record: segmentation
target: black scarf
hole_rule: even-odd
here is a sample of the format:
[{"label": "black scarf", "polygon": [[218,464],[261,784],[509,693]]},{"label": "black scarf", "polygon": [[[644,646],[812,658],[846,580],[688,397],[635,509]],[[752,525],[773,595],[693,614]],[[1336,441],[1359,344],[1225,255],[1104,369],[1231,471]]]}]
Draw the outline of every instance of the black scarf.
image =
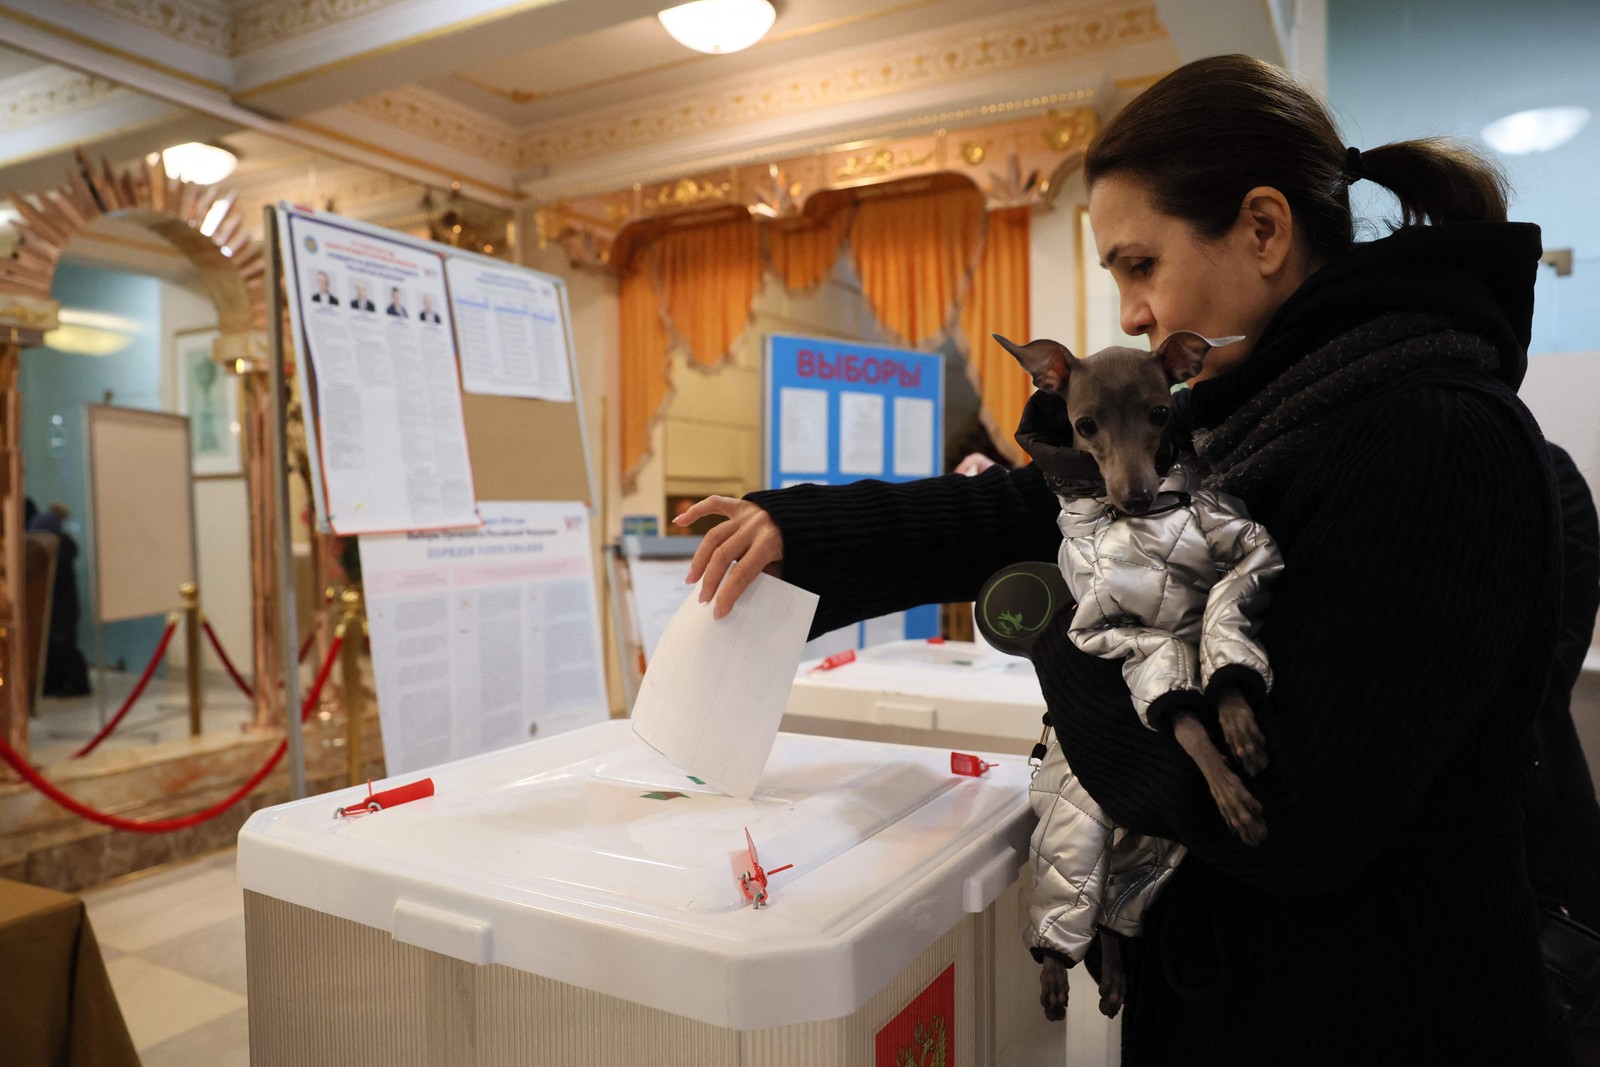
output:
[{"label": "black scarf", "polygon": [[1357,245],[1310,277],[1272,317],[1250,359],[1227,374],[1196,385],[1183,406],[1192,422],[1194,449],[1209,466],[1208,486],[1246,496],[1278,481],[1298,467],[1336,413],[1352,401],[1399,376],[1427,367],[1451,365],[1492,373],[1515,389],[1526,370],[1526,346],[1531,332],[1532,290],[1540,250],[1539,229],[1531,224],[1465,223],[1405,228],[1383,240]]},{"label": "black scarf", "polygon": [[1247,497],[1278,483],[1301,466],[1326,435],[1331,421],[1362,396],[1414,370],[1452,364],[1488,372],[1499,367],[1499,355],[1488,339],[1449,327],[1449,323],[1433,316],[1391,313],[1348,331],[1294,364],[1250,398],[1216,428],[1193,432],[1193,449],[1206,465],[1205,485],[1228,494]]}]

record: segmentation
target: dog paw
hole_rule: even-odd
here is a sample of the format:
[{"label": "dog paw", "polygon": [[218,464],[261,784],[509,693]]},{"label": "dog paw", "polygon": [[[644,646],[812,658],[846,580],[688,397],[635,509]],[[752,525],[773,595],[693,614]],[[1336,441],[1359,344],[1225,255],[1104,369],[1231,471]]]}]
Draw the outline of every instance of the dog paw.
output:
[{"label": "dog paw", "polygon": [[1065,1019],[1068,1002],[1068,977],[1066,967],[1057,958],[1046,956],[1041,967],[1040,978],[1041,993],[1040,1002],[1047,1020],[1054,1022]]},{"label": "dog paw", "polygon": [[1254,715],[1244,697],[1236,692],[1230,692],[1219,702],[1218,713],[1224,738],[1236,759],[1247,775],[1254,776],[1266,768],[1268,762],[1265,747],[1265,741]]},{"label": "dog paw", "polygon": [[1233,833],[1244,843],[1253,847],[1265,840],[1267,832],[1261,804],[1248,790],[1238,778],[1230,774],[1231,782],[1225,780],[1212,786],[1212,794],[1225,821]]}]

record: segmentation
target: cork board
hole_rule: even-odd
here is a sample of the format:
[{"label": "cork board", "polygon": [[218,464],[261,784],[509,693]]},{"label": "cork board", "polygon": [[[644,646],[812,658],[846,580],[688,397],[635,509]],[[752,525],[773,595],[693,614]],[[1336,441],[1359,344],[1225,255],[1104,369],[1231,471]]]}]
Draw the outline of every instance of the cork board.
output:
[{"label": "cork board", "polygon": [[594,508],[578,403],[463,393],[462,398],[468,448],[473,467],[475,491],[479,500],[509,501],[528,500],[580,501]]}]

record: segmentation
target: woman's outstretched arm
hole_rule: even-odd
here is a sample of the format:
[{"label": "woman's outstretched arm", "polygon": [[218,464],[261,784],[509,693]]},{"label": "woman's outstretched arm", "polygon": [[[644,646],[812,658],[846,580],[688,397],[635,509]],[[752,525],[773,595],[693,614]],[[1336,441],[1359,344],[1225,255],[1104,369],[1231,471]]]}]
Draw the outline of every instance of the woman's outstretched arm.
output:
[{"label": "woman's outstretched arm", "polygon": [[684,525],[710,513],[731,518],[706,535],[690,567],[689,581],[704,579],[702,596],[715,597],[717,610],[724,614],[758,572],[779,567],[784,580],[821,595],[812,636],[858,621],[924,604],[972,600],[986,578],[1002,567],[1021,560],[1054,560],[1062,538],[1054,521],[1060,505],[1035,468],[1012,471],[993,468],[975,476],[951,475],[898,484],[868,480],[840,486],[807,485],[749,494],[742,502],[719,496],[696,503],[679,521]]}]

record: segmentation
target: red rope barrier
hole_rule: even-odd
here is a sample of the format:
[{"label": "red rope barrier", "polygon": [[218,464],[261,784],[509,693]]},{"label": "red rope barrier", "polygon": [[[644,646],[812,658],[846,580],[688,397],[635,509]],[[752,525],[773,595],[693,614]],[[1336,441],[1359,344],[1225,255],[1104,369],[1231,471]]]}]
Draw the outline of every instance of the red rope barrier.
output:
[{"label": "red rope barrier", "polygon": [[[253,699],[253,689],[244,679],[226,652],[218,636],[207,619],[202,619],[204,630],[214,651],[224,668],[236,685],[247,698]],[[297,657],[297,664],[304,663],[314,644],[316,633],[315,628],[300,645]]]},{"label": "red rope barrier", "polygon": [[[150,821],[131,820],[97,811],[63,792],[42,776],[0,737],[0,758],[27,781],[47,797],[80,817],[117,829],[145,833],[168,832],[186,828],[209,820],[223,813],[252,791],[272,772],[287,750],[287,738],[280,740],[266,763],[230,796],[206,809],[186,816]],[[323,665],[301,708],[300,723],[304,723],[316,705],[343,641],[343,637],[335,636],[327,660]]]},{"label": "red rope barrier", "polygon": [[110,735],[128,713],[147,686],[167,649],[177,624],[176,618],[170,618],[152,658],[134,687],[117,713],[102,727],[100,731],[73,755],[71,759],[78,759],[93,751]]},{"label": "red rope barrier", "polygon": [[253,699],[253,691],[249,684],[245,681],[227,654],[208,619],[202,618],[202,627],[215,653],[225,669],[236,685],[247,698]]}]

